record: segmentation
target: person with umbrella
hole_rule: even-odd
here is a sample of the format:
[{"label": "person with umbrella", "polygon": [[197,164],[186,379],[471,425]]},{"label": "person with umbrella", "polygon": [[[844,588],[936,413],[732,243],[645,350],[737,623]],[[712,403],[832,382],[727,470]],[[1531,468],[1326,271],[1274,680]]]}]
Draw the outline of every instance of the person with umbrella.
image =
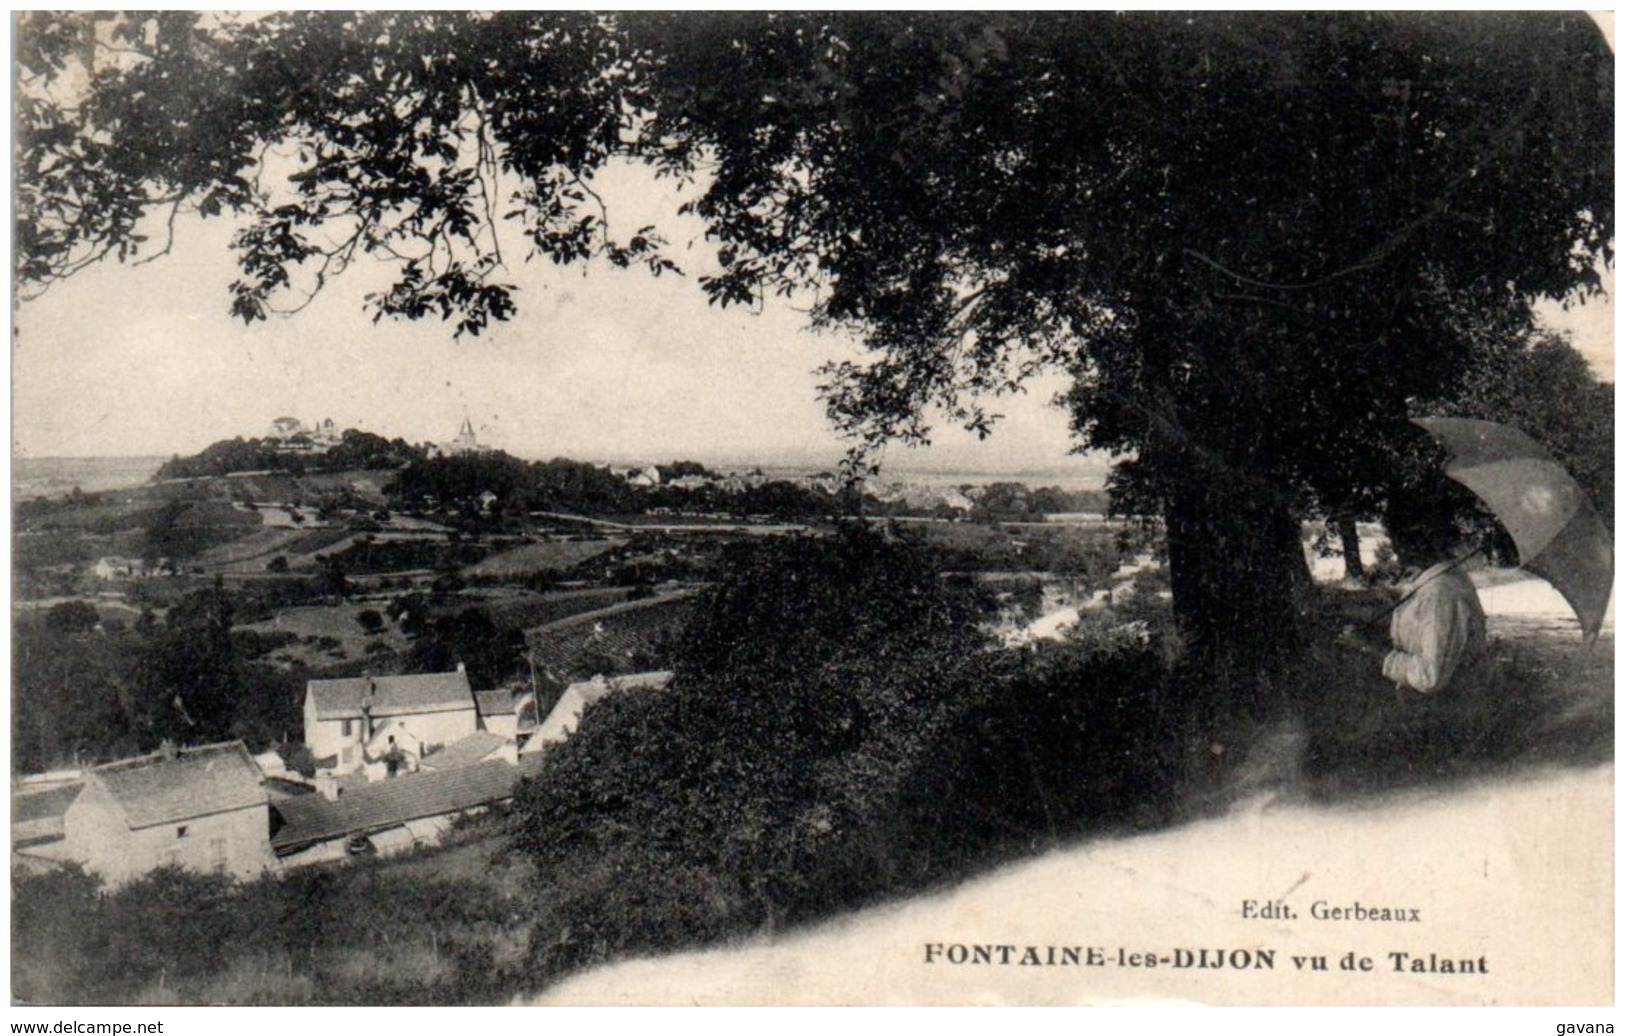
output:
[{"label": "person with umbrella", "polygon": [[1478,555],[1480,550],[1455,538],[1454,530],[1435,520],[1418,529],[1390,529],[1390,537],[1402,561],[1427,560],[1433,561],[1401,586],[1402,596],[1392,609],[1389,628],[1392,647],[1383,658],[1381,674],[1399,688],[1430,695],[1454,686],[1479,684],[1488,653],[1485,612],[1466,570]]},{"label": "person with umbrella", "polygon": [[[1573,606],[1585,643],[1596,640],[1611,591],[1613,568],[1611,536],[1584,492],[1546,450],[1518,429],[1484,420],[1432,416],[1413,421],[1443,447],[1447,458],[1441,473],[1475,494],[1513,539],[1523,568],[1548,580]],[[1393,608],[1389,630],[1395,646],[1384,658],[1383,675],[1402,687],[1430,694],[1449,685],[1465,663],[1470,670],[1485,653],[1484,612],[1465,570],[1477,550],[1462,544],[1440,508],[1418,499],[1412,515],[1390,524],[1390,537],[1403,562],[1434,562],[1403,587],[1404,595]]]}]

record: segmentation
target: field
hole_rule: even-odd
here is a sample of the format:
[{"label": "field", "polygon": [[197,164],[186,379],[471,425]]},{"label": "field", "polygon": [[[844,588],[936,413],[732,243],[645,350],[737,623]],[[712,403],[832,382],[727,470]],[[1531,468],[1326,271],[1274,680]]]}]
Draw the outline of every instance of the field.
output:
[{"label": "field", "polygon": [[564,540],[527,544],[490,557],[463,570],[464,576],[470,578],[518,579],[534,574],[566,571],[585,561],[623,545],[626,541],[622,539],[605,539],[601,540]]},{"label": "field", "polygon": [[556,592],[488,604],[483,609],[499,628],[524,630],[588,611],[592,611],[623,602],[629,598],[632,590],[622,587],[597,588]]},{"label": "field", "polygon": [[354,535],[351,530],[340,528],[304,530],[293,528],[269,528],[258,530],[245,537],[210,549],[197,557],[193,563],[211,573],[242,574],[264,572],[268,564],[277,556],[285,556],[291,568],[313,567],[315,553],[338,544]]},{"label": "field", "polygon": [[384,502],[383,488],[394,475],[393,471],[345,471],[294,476],[282,473],[271,473],[229,476],[215,481],[237,498],[261,504],[278,504],[292,502],[331,493],[352,492],[371,503],[380,504]]},{"label": "field", "polygon": [[[383,612],[382,604],[357,603],[331,606],[305,606],[285,609],[271,619],[238,627],[262,633],[287,633],[299,638],[298,642],[273,652],[270,662],[300,663],[313,668],[369,658],[369,646],[379,645],[396,653],[404,653],[410,645],[408,639],[386,621],[383,632],[368,636],[357,621],[357,614],[368,609]],[[387,660],[377,647],[371,651]],[[387,668],[387,663],[379,662],[380,668]]]}]

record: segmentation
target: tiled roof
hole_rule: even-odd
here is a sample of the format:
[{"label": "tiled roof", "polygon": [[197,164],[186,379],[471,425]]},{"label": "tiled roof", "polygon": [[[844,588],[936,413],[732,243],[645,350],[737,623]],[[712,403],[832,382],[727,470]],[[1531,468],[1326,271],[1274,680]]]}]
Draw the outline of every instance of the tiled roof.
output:
[{"label": "tiled roof", "polygon": [[448,770],[471,765],[480,762],[503,745],[507,739],[488,731],[476,731],[421,759],[421,766],[426,769]]},{"label": "tiled roof", "polygon": [[500,715],[513,715],[515,696],[511,689],[496,689],[498,690],[480,691],[473,692],[478,712],[481,717]]},{"label": "tiled roof", "polygon": [[87,783],[99,782],[119,805],[132,829],[265,804],[268,796],[261,784],[261,774],[241,740],[124,760],[92,769],[87,774]]},{"label": "tiled roof", "polygon": [[650,658],[662,640],[675,635],[688,620],[695,603],[692,591],[638,600],[576,615],[527,630],[526,636],[534,663],[557,681],[568,684],[599,675],[620,675],[647,668]]},{"label": "tiled roof", "polygon": [[373,716],[383,716],[472,709],[475,701],[465,671],[457,670],[452,672],[409,675],[368,677],[308,681],[307,695],[314,698],[317,718],[324,720],[360,717],[362,704],[370,683],[375,690]]},{"label": "tiled roof", "polygon": [[273,849],[284,854],[322,841],[389,828],[410,820],[456,812],[510,797],[519,778],[533,774],[540,765],[540,757],[524,760],[517,766],[500,759],[449,770],[419,772],[347,791],[335,801],[316,795],[280,800],[273,806],[284,822],[271,838]]},{"label": "tiled roof", "polygon": [[42,790],[13,792],[11,803],[11,823],[15,825],[23,822],[51,818],[61,818],[83,788],[83,782],[73,782]]}]

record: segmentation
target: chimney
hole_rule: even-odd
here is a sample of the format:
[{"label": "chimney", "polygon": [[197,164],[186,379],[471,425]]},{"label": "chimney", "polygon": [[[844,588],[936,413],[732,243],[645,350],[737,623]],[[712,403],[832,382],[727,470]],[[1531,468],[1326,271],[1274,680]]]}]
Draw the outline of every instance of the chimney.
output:
[{"label": "chimney", "polygon": [[456,665],[456,672],[462,674],[466,674],[466,670],[465,665],[462,661],[458,661]]},{"label": "chimney", "polygon": [[159,748],[159,753],[165,761],[175,761],[178,757],[178,750],[174,742],[167,738],[164,738]]},{"label": "chimney", "polygon": [[361,698],[360,709],[362,717],[361,735],[361,741],[363,745],[370,743],[373,733],[373,724],[372,713],[377,695],[376,681],[370,674],[364,677],[364,686]]}]

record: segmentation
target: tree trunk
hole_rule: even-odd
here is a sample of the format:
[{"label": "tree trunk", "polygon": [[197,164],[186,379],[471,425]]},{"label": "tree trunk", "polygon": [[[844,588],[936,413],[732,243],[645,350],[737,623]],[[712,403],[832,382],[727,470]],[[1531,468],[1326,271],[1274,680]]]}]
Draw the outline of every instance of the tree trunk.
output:
[{"label": "tree trunk", "polygon": [[1342,554],[1345,562],[1345,573],[1347,577],[1364,581],[1366,575],[1360,552],[1360,541],[1356,523],[1353,518],[1344,516],[1336,519],[1335,526],[1341,541]]},{"label": "tree trunk", "polygon": [[1283,495],[1230,478],[1222,485],[1184,481],[1168,495],[1165,514],[1174,608],[1186,641],[1190,692],[1202,695],[1214,718],[1261,718],[1278,710],[1284,703],[1278,679],[1283,665],[1300,655],[1304,643],[1300,622],[1309,579],[1299,525]]}]

